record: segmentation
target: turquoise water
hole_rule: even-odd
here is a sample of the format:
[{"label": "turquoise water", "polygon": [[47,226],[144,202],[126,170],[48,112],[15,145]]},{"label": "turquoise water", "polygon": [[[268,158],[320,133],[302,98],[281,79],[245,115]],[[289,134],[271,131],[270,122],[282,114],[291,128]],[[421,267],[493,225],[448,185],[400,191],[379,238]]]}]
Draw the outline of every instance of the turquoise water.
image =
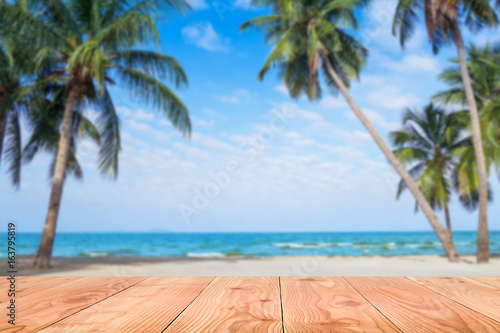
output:
[{"label": "turquoise water", "polygon": [[[249,257],[272,256],[356,256],[445,254],[436,236],[431,232],[361,232],[351,233],[344,232],[340,233],[57,233],[53,256],[74,256],[87,257],[110,256],[157,256],[180,257],[221,257],[242,256]],[[40,233],[19,233],[17,237],[16,249],[18,256],[35,255],[40,239]],[[454,232],[454,238],[459,254],[473,254],[476,250],[476,232]],[[500,231],[491,231],[490,235],[491,253],[500,253]],[[5,250],[0,252],[2,257],[6,257],[6,237],[0,239],[0,248]]]}]

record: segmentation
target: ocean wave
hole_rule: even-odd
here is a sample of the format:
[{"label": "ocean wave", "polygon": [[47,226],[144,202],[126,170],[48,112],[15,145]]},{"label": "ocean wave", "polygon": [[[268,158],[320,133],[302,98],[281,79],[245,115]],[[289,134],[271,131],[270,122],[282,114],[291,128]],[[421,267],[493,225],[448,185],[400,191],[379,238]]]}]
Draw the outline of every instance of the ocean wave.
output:
[{"label": "ocean wave", "polygon": [[216,252],[200,253],[191,253],[187,252],[185,256],[191,258],[224,258],[227,256],[223,254],[225,253]]},{"label": "ocean wave", "polygon": [[78,256],[83,257],[89,257],[93,258],[98,257],[109,257],[110,255],[110,253],[106,252],[82,252],[78,254],[80,255]]},{"label": "ocean wave", "polygon": [[298,249],[311,248],[330,247],[338,245],[335,243],[273,243],[273,246],[283,248],[291,248]]}]

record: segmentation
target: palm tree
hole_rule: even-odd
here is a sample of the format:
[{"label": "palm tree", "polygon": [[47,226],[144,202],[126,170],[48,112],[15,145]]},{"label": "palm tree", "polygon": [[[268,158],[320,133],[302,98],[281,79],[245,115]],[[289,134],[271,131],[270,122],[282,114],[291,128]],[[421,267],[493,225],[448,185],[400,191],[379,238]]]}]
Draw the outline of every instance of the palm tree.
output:
[{"label": "palm tree", "polygon": [[[53,70],[45,74],[44,80],[65,85],[64,95],[65,107],[62,120],[61,133],[58,143],[48,211],[42,236],[35,262],[37,268],[48,268],[50,264],[66,169],[71,148],[72,123],[74,110],[91,104],[99,113],[97,124],[102,134],[99,165],[102,172],[114,179],[118,174],[118,153],[120,148],[119,119],[107,87],[116,83],[125,89],[136,92],[139,98],[165,114],[184,135],[190,135],[191,127],[187,108],[173,91],[156,77],[161,73],[166,73],[169,79],[178,87],[187,84],[187,78],[182,68],[174,58],[154,51],[140,50],[136,46],[152,43],[159,47],[159,36],[155,21],[164,17],[161,13],[184,13],[188,6],[183,0],[119,0],[113,1],[91,0],[47,0],[42,2],[30,2],[32,7],[25,11],[5,3],[0,4],[0,35],[6,26],[21,33],[29,30],[32,34],[31,41],[38,51],[35,58],[41,69],[50,65]],[[83,97],[94,95],[92,99]]]},{"label": "palm tree", "polygon": [[[32,60],[34,55],[32,48],[19,39],[9,42],[0,36],[0,163],[3,157],[8,161],[8,173],[10,173],[12,182],[15,187],[19,188],[20,184],[22,152],[21,128],[20,121],[22,114],[28,111],[26,107],[31,99],[36,98],[36,90],[28,88],[32,86],[33,76],[30,72],[33,70],[34,64]],[[17,1],[13,4],[19,8],[24,8],[25,2],[21,1]],[[6,144],[5,150],[4,143]]]},{"label": "palm tree", "polygon": [[[479,209],[477,263],[485,263],[489,262],[489,243],[487,207],[488,199],[488,188],[487,171],[483,148],[479,116],[469,74],[467,70],[466,55],[460,24],[462,18],[465,24],[473,30],[486,26],[496,26],[498,20],[495,11],[490,5],[488,0],[399,0],[397,5],[393,23],[393,34],[399,33],[400,42],[402,47],[411,36],[418,17],[418,13],[422,11],[427,29],[429,39],[432,44],[435,54],[443,44],[451,40],[457,47],[461,77],[469,109],[473,139],[473,144],[477,161],[477,169],[479,184]],[[496,5],[500,7],[500,1],[497,1]]]},{"label": "palm tree", "polygon": [[[430,104],[421,111],[406,110],[403,116],[403,129],[390,132],[391,141],[397,148],[394,153],[402,163],[411,167],[408,171],[415,180],[419,188],[433,209],[439,208],[444,210],[447,229],[451,236],[451,221],[448,207],[453,186],[453,178],[456,161],[456,156],[463,147],[470,147],[471,141],[469,137],[464,138],[462,134],[464,127],[464,112],[459,112],[448,114],[442,109]],[[397,198],[399,198],[403,191],[407,188],[405,183],[401,180],[398,187]]]},{"label": "palm tree", "polygon": [[[3,152],[9,163],[8,171],[11,175],[12,182],[16,189],[20,188],[22,162],[30,162],[38,151],[44,150],[52,153],[55,157],[64,104],[57,92],[65,88],[54,84],[48,85],[39,85],[40,81],[34,73],[34,64],[33,59],[36,53],[29,43],[29,39],[16,35],[15,40],[8,43],[0,43],[0,114],[0,161]],[[72,150],[69,155],[67,173],[72,173],[77,179],[81,179],[82,172],[76,157],[76,137],[82,138],[87,137],[100,145],[100,135],[94,125],[76,109],[73,118],[74,128],[71,141]],[[23,152],[22,146],[20,121],[23,117],[29,127],[32,131]],[[15,1],[13,5],[23,10],[28,10],[26,1]],[[2,150],[4,140],[7,144],[6,151]],[[52,101],[47,97],[52,96]],[[50,67],[44,70],[49,71]]]},{"label": "palm tree", "polygon": [[[485,134],[483,141],[487,171],[494,165],[500,168],[500,46],[494,47],[490,45],[480,48],[470,45],[467,54],[467,63],[475,98],[479,111],[481,130]],[[455,184],[463,205],[470,210],[476,209],[478,202],[478,189],[477,164],[473,147],[464,147],[456,167]],[[455,66],[444,70],[439,77],[442,81],[448,84],[450,88],[435,95],[433,99],[437,102],[447,105],[467,106],[466,94],[462,84],[460,69],[457,65],[458,59],[450,59]],[[492,197],[489,191],[488,198]],[[466,126],[471,126],[469,121]]]},{"label": "palm tree", "polygon": [[446,251],[449,261],[454,262],[458,261],[458,254],[450,236],[409,174],[363,113],[350,94],[348,88],[350,80],[357,78],[368,52],[357,40],[343,29],[357,29],[357,23],[354,8],[361,7],[366,2],[361,0],[305,1],[281,0],[282,1],[256,0],[256,5],[271,5],[273,14],[256,18],[246,22],[241,27],[241,31],[251,26],[264,30],[268,43],[273,43],[274,47],[259,73],[259,79],[262,80],[269,69],[274,66],[278,66],[279,72],[293,99],[305,93],[311,101],[321,96],[320,71],[321,68],[328,88],[334,92],[340,91],[355,114],[366,128],[384,154],[405,182],[424,212]]}]

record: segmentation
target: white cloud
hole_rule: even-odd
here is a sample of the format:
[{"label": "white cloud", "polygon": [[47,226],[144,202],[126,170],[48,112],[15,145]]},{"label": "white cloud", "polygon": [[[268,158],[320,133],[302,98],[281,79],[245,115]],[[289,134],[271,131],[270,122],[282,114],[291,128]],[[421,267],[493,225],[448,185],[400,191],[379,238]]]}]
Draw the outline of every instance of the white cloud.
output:
[{"label": "white cloud", "polygon": [[198,133],[193,133],[192,138],[192,142],[206,147],[207,148],[225,152],[234,153],[236,150],[236,148],[229,144],[219,139],[212,136],[202,134]]},{"label": "white cloud", "polygon": [[347,108],[349,107],[346,101],[341,97],[340,97],[327,96],[322,98],[320,104],[322,108],[328,109],[332,109]]},{"label": "white cloud", "polygon": [[230,48],[230,42],[228,38],[223,38],[218,35],[211,24],[212,23],[200,23],[184,27],[181,32],[183,36],[187,43],[193,44],[203,49],[211,51],[217,51],[228,52]]},{"label": "white cloud", "polygon": [[141,109],[137,109],[133,116],[134,116],[135,119],[142,120],[152,120],[156,117],[155,116],[152,112],[145,112],[145,111]]},{"label": "white cloud", "polygon": [[382,84],[384,84],[384,80],[383,78],[379,76],[367,75],[362,75],[359,83],[361,85],[379,86]]},{"label": "white cloud", "polygon": [[209,108],[203,108],[202,111],[206,114],[213,118],[221,119],[222,120],[227,121],[229,120],[228,117],[213,110]]},{"label": "white cloud", "polygon": [[288,141],[286,142],[290,144],[293,146],[300,147],[316,145],[317,143],[316,141],[310,138],[305,137],[301,134],[297,132],[291,131],[290,132],[286,132],[281,134],[280,135]]},{"label": "white cloud", "polygon": [[127,117],[131,116],[133,112],[132,111],[130,108],[122,106],[118,106],[120,107],[116,107],[116,111],[119,116],[123,117]]},{"label": "white cloud", "polygon": [[373,139],[372,138],[369,133],[365,132],[367,131],[361,131],[358,130],[354,131],[339,131],[340,136],[341,136],[345,139],[347,143],[352,144],[358,144],[361,142],[371,141]]},{"label": "white cloud", "polygon": [[376,106],[392,110],[396,110],[400,111],[408,107],[413,107],[421,103],[421,99],[414,94],[410,93],[403,93],[399,88],[392,86],[384,86],[376,89],[368,94],[368,101],[372,103]]},{"label": "white cloud", "polygon": [[206,9],[209,7],[205,0],[187,0],[187,2],[190,6],[192,9],[197,10]]},{"label": "white cloud", "polygon": [[230,96],[222,95],[224,96],[219,96],[219,98],[222,102],[230,104],[236,104],[240,103],[240,99],[236,96]]},{"label": "white cloud", "polygon": [[192,115],[190,117],[194,127],[205,128],[209,128],[213,126],[215,122],[213,119],[209,120],[202,119],[196,116]]},{"label": "white cloud", "polygon": [[[397,129],[400,125],[398,123],[394,122],[390,122],[385,119],[381,114],[375,111],[367,109],[363,109],[363,112],[365,115],[371,122],[374,126],[382,128],[386,130],[393,130]],[[353,112],[345,112],[346,117],[351,120],[355,121],[359,121],[358,119]]]},{"label": "white cloud", "polygon": [[121,106],[116,108],[116,110],[119,116],[123,117],[130,118],[141,121],[142,120],[152,120],[155,118],[155,114],[151,112],[147,112],[141,108],[133,109],[125,106]]},{"label": "white cloud", "polygon": [[307,111],[298,109],[296,113],[300,119],[307,121],[310,125],[311,127],[318,128],[326,128],[331,126],[331,124],[324,119],[322,115],[316,112]]},{"label": "white cloud", "polygon": [[365,154],[362,151],[358,150],[351,146],[343,146],[337,145],[337,146],[326,144],[320,144],[317,146],[332,154],[339,155],[341,156],[343,161],[351,160],[355,161],[359,161],[360,159],[365,158]]},{"label": "white cloud", "polygon": [[[143,135],[147,137],[147,136],[151,137],[158,142],[166,143],[171,142],[174,135],[176,135],[177,131],[171,131],[167,132],[159,130],[153,128],[148,124],[138,121],[131,119],[126,122],[126,127],[139,132]],[[170,123],[166,123],[169,125],[170,127]]]},{"label": "white cloud", "polygon": [[249,101],[249,99],[253,96],[251,92],[245,89],[236,89],[233,93],[232,95],[227,95],[217,96],[215,97],[225,103],[232,104],[237,104],[245,102],[245,103]]},{"label": "white cloud", "polygon": [[278,85],[273,88],[276,91],[286,96],[289,96],[289,92],[287,88],[284,84],[280,84],[282,85]]},{"label": "white cloud", "polygon": [[236,0],[234,3],[234,7],[247,10],[252,8],[252,0]]},{"label": "white cloud", "polygon": [[194,161],[208,161],[210,158],[210,154],[207,152],[203,150],[184,143],[178,143],[178,142],[173,144],[173,147],[180,153],[181,153],[190,158]]},{"label": "white cloud", "polygon": [[[341,212],[342,216],[353,216],[352,207],[360,207],[364,204],[375,206],[394,202],[394,190],[386,184],[384,173],[387,168],[385,159],[372,152],[378,148],[373,144],[364,144],[371,138],[363,131],[335,130],[335,124],[324,119],[321,115],[294,107],[296,119],[291,121],[284,131],[276,134],[272,142],[250,166],[243,163],[239,174],[231,177],[229,185],[220,191],[219,195],[210,200],[209,206],[193,219],[192,224],[186,227],[176,208],[181,203],[191,203],[193,199],[193,189],[203,189],[208,182],[213,182],[213,175],[224,169],[227,161],[242,156],[237,144],[221,134],[205,135],[196,132],[191,141],[181,140],[179,136],[174,136],[170,142],[160,142],[152,134],[159,124],[142,123],[134,119],[126,119],[122,139],[123,149],[120,155],[120,179],[112,185],[102,182],[95,172],[95,165],[84,166],[86,175],[91,167],[93,171],[78,191],[71,189],[71,181],[65,199],[68,209],[105,201],[105,198],[114,197],[115,201],[106,203],[105,210],[112,213],[99,221],[120,219],[120,226],[128,230],[137,230],[136,220],[144,221],[140,228],[145,230],[163,225],[175,231],[189,230],[220,231],[233,227],[232,221],[244,211],[249,213],[244,217],[258,222],[257,227],[250,223],[245,223],[257,229],[266,227],[277,230],[294,230],[295,222],[299,231],[310,212],[315,212],[314,225],[309,228],[331,228],[331,212]],[[332,129],[334,135],[325,142],[323,137],[324,131],[309,131],[310,125],[322,124]],[[253,126],[248,130],[241,129],[236,133],[244,139],[253,134],[258,126]],[[118,204],[128,207],[126,216],[115,215],[119,210]],[[116,227],[111,223],[103,227],[96,224],[88,228],[99,230]],[[40,177],[36,187],[46,189],[45,177]],[[372,198],[365,203],[359,204],[361,198]],[[274,107],[291,107],[295,104],[290,103]],[[356,220],[363,221],[362,217],[354,215]],[[32,195],[33,191],[22,191],[28,195]]]},{"label": "white cloud", "polygon": [[409,54],[404,57],[401,62],[389,61],[384,61],[383,66],[396,71],[401,72],[424,72],[437,73],[439,70],[439,63],[437,59],[431,55],[427,55]]},{"label": "white cloud", "polygon": [[245,89],[237,89],[235,92],[235,94],[240,96],[248,98],[252,96],[251,92],[249,90]]}]

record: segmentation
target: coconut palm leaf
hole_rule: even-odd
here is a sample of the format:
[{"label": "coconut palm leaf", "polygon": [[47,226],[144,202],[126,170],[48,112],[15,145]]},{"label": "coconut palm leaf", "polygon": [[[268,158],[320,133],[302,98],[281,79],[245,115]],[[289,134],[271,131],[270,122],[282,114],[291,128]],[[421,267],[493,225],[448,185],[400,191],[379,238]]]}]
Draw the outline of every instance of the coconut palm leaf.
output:
[{"label": "coconut palm leaf", "polygon": [[15,187],[19,189],[20,183],[21,172],[22,152],[22,148],[21,133],[19,115],[16,110],[11,110],[7,115],[5,135],[7,139],[5,145],[5,159],[9,165],[8,172],[11,176],[12,182]]},{"label": "coconut palm leaf", "polygon": [[[436,209],[443,209],[447,210],[453,188],[457,157],[464,149],[472,147],[470,137],[462,137],[468,121],[464,121],[464,112],[447,113],[442,109],[430,104],[422,110],[406,110],[403,116],[403,129],[394,131],[389,134],[393,144],[397,148],[393,151],[403,164],[409,166],[408,171],[431,206]],[[399,198],[407,187],[404,182],[400,181],[395,198]],[[447,212],[447,226],[451,225]]]}]

